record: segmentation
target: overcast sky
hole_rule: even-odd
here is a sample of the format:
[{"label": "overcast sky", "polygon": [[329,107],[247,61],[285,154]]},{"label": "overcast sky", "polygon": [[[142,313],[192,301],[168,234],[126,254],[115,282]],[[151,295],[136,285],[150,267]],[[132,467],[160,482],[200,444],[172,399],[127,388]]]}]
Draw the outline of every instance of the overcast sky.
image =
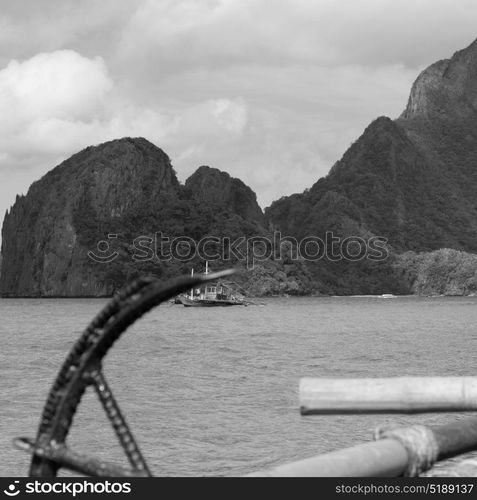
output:
[{"label": "overcast sky", "polygon": [[181,182],[203,163],[230,172],[254,189],[263,208],[277,198],[309,187],[324,174],[377,115],[398,116],[406,105],[410,87],[420,71],[433,62],[448,57],[477,38],[477,2],[473,0],[74,0],[0,0],[0,221],[18,193],[26,193],[30,184],[70,155],[89,145],[124,136],[143,136],[162,148],[171,158]]}]

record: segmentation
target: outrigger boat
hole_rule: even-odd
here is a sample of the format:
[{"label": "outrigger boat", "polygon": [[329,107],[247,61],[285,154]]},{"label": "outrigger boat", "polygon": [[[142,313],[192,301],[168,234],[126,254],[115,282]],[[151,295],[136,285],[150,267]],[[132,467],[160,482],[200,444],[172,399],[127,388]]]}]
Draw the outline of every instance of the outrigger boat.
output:
[{"label": "outrigger boat", "polygon": [[[234,295],[232,289],[223,282],[218,281],[216,282],[209,282],[198,288],[192,288],[188,295],[184,294],[177,297],[177,300],[186,307],[223,307],[237,305],[247,305],[247,303],[244,299]],[[209,275],[208,262],[207,260],[206,262],[205,276]],[[192,278],[194,275],[194,271],[192,268],[191,274]]]}]

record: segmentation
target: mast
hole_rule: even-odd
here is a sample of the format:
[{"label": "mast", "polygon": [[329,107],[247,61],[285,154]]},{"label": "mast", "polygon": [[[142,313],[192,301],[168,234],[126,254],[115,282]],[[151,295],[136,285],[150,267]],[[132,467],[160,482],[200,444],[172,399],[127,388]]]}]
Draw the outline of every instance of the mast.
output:
[{"label": "mast", "polygon": [[[190,293],[190,298],[192,301],[194,297],[193,294],[193,288],[192,286]],[[191,277],[193,277],[194,273],[194,269],[192,267],[191,273]]]}]

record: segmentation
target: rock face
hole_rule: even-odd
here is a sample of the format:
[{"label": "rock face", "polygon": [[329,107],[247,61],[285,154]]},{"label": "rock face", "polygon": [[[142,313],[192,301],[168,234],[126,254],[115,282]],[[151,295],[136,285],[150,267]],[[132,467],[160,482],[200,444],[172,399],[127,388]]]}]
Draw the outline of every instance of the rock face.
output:
[{"label": "rock face", "polygon": [[200,166],[198,170],[187,179],[185,185],[191,192],[192,196],[198,203],[214,207],[218,210],[223,210],[240,215],[243,219],[263,224],[264,220],[264,215],[257,201],[255,193],[239,179],[233,178],[227,173],[207,166]]},{"label": "rock face", "polygon": [[[99,279],[100,269],[88,267],[87,250],[82,243],[89,224],[121,218],[125,214],[132,213],[149,198],[165,199],[178,193],[180,186],[167,155],[144,139],[123,139],[87,148],[64,162],[31,186],[26,196],[17,197],[16,202],[5,218],[2,230],[2,254],[5,264],[2,268],[0,283],[3,294],[22,296],[72,296],[108,294],[107,285]],[[83,221],[78,220],[80,211],[85,217]]]},{"label": "rock face", "polygon": [[381,117],[369,125],[362,135],[333,167],[329,174],[304,193],[280,199],[266,210],[267,219],[275,226],[294,236],[320,235],[327,230],[333,230],[339,234],[376,235],[387,238],[390,248],[397,252],[409,250],[426,251],[447,247],[472,252],[477,252],[477,122],[477,40],[466,49],[456,53],[451,59],[437,62],[422,72],[413,85],[407,108],[397,120]]},{"label": "rock face", "polygon": [[477,39],[466,49],[456,52],[452,58],[439,61],[431,65],[421,73],[413,85],[407,107],[400,118],[408,120],[418,118],[423,118],[433,120],[437,118],[442,118],[446,119],[471,117],[475,112],[477,104],[477,88],[475,84],[477,76]]},{"label": "rock face", "polygon": [[[142,272],[150,272],[160,275],[168,272],[162,266],[151,262],[138,267],[131,259],[130,245],[136,237],[164,231],[171,235],[190,235],[199,237],[222,221],[220,214],[212,216],[200,204],[214,198],[226,216],[235,215],[239,224],[254,224],[263,220],[263,214],[257,204],[255,194],[241,182],[215,169],[199,169],[187,182],[187,189],[180,184],[168,157],[162,150],[142,138],[125,138],[85,149],[64,162],[31,186],[26,196],[19,196],[10,211],[6,214],[2,230],[2,262],[0,280],[1,293],[6,296],[94,296],[109,295],[127,280]],[[93,261],[88,255],[89,250],[95,251],[98,241],[107,241],[110,234],[116,235],[110,244],[124,259],[108,265]]]}]

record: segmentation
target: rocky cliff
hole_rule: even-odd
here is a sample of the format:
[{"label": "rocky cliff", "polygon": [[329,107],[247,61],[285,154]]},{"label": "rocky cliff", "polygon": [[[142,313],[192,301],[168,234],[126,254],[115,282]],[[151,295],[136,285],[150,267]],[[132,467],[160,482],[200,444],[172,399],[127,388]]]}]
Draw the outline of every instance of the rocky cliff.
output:
[{"label": "rocky cliff", "polygon": [[219,211],[225,211],[236,214],[246,220],[254,221],[261,224],[264,224],[264,215],[260,207],[257,202],[256,194],[239,179],[231,177],[228,173],[206,166],[202,166],[186,180],[185,187],[190,190],[192,198],[200,204],[212,207]]},{"label": "rocky cliff", "polygon": [[[201,168],[187,181],[186,188],[180,184],[168,157],[162,150],[142,138],[125,138],[85,149],[59,165],[31,186],[26,196],[20,196],[5,217],[2,230],[2,264],[0,278],[1,294],[8,296],[90,296],[109,295],[128,280],[142,273],[164,275],[187,271],[186,266],[169,266],[155,259],[138,262],[132,259],[132,247],[134,239],[143,236],[152,238],[158,231],[168,237],[187,236],[198,239],[207,234],[220,234],[226,226],[231,232],[262,231],[258,224],[264,219],[254,193],[241,182],[215,169]],[[116,252],[120,255],[110,263],[92,260],[87,254],[92,250],[102,259]],[[109,242],[110,250],[102,252],[105,242]],[[97,245],[101,240],[103,246],[97,251]]]},{"label": "rocky cliff", "polygon": [[475,119],[475,114],[477,103],[477,88],[475,84],[477,76],[477,39],[468,47],[455,53],[452,58],[439,61],[431,65],[421,73],[413,84],[406,109],[400,117],[405,120],[422,119],[429,121],[442,120],[447,121],[457,119],[461,120],[466,118]]}]

